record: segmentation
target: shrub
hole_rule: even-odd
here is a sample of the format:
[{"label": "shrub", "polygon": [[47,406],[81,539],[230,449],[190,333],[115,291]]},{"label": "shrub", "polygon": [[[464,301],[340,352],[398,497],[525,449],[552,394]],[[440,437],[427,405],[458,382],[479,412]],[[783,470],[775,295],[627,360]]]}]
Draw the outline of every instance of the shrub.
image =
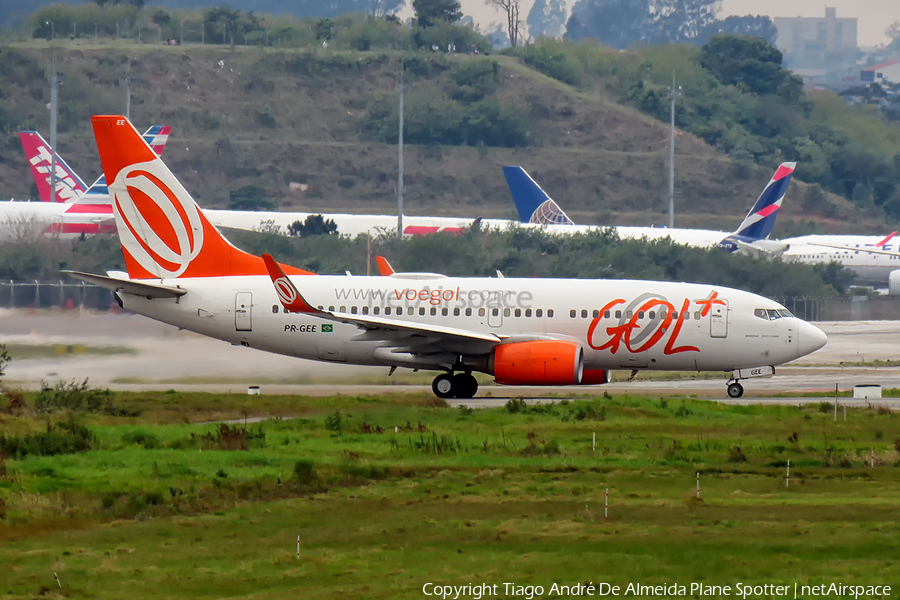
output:
[{"label": "shrub", "polygon": [[94,449],[98,443],[96,436],[87,427],[72,420],[52,424],[48,423],[46,432],[16,436],[8,436],[0,435],[0,453],[4,456],[23,458],[29,455],[40,455],[45,456],[83,452]]},{"label": "shrub", "polygon": [[326,417],[325,422],[325,426],[326,430],[334,432],[339,434],[342,430],[342,414],[339,409],[332,414]]},{"label": "shrub", "polygon": [[142,446],[146,449],[155,449],[160,447],[160,441],[156,435],[142,431],[134,431],[123,434],[122,439],[123,443]]},{"label": "shrub", "polygon": [[528,407],[523,398],[510,398],[505,404],[505,408],[509,413],[514,414],[521,412]]},{"label": "shrub", "polygon": [[483,58],[481,59],[467,60],[456,65],[451,72],[451,77],[459,88],[452,93],[455,98],[462,101],[472,101],[479,100],[495,92],[499,82],[499,64],[494,60]]},{"label": "shrub", "polygon": [[521,58],[526,64],[555,79],[571,85],[577,85],[580,80],[580,62],[577,57],[573,56],[574,50],[566,47],[564,43],[558,41],[545,39],[539,44],[530,44],[525,47]]},{"label": "shrub", "polygon": [[729,455],[727,459],[728,463],[741,463],[747,461],[747,457],[739,446],[735,446],[729,451]]},{"label": "shrub", "polygon": [[294,471],[298,483],[303,484],[311,484],[316,482],[318,478],[314,462],[307,460],[299,460],[295,462]]},{"label": "shrub", "polygon": [[42,389],[35,399],[35,410],[39,413],[50,413],[60,410],[69,410],[79,412],[101,412],[105,406],[110,406],[112,394],[108,389],[89,388],[87,378],[81,384],[74,381],[68,382],[58,382],[52,386],[42,381]]},{"label": "shrub", "polygon": [[255,430],[237,426],[232,426],[222,423],[215,432],[210,432],[199,437],[200,442],[208,449],[233,450],[249,450],[250,446],[259,447],[265,446],[265,434],[261,427]]}]

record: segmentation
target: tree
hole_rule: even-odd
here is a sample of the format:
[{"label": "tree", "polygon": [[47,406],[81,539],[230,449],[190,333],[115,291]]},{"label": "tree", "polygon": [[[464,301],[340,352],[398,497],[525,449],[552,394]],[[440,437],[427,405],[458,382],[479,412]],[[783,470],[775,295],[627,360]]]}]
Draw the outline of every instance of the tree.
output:
[{"label": "tree", "polygon": [[520,0],[485,0],[485,4],[492,6],[505,14],[507,21],[507,32],[511,47],[516,48],[521,30],[521,23],[519,15],[520,9]]},{"label": "tree", "polygon": [[240,10],[223,7],[214,7],[205,13],[204,18],[204,25],[209,27],[208,31],[211,34],[217,33],[216,29],[219,23],[221,23],[223,32],[223,36],[228,36],[230,40],[230,46],[233,51],[235,44],[235,36],[241,16]]},{"label": "tree", "polygon": [[566,34],[569,39],[595,38],[615,48],[624,49],[636,43],[658,44],[663,43],[693,43],[714,20],[718,4],[717,0],[580,0],[573,7]]},{"label": "tree", "polygon": [[764,39],[769,45],[775,47],[778,35],[778,31],[772,19],[764,15],[748,15],[744,16],[729,16],[722,20],[717,20],[710,23],[696,40],[697,45],[707,44],[714,35],[734,35],[755,37]]},{"label": "tree", "polygon": [[647,37],[649,43],[693,43],[711,23],[715,21],[718,0],[656,0],[651,5],[651,12],[650,27]]},{"label": "tree", "polygon": [[277,209],[276,203],[267,196],[267,192],[261,187],[253,185],[246,185],[236,190],[232,190],[229,195],[229,209],[236,210],[259,210],[268,211]]},{"label": "tree", "polygon": [[900,21],[894,21],[885,32],[886,36],[892,40],[887,47],[890,50],[895,51],[900,51]]},{"label": "tree", "polygon": [[452,23],[458,21],[462,18],[461,5],[459,0],[413,0],[412,5],[415,13],[417,24],[422,27],[430,27],[441,21]]},{"label": "tree", "polygon": [[534,39],[542,35],[554,38],[560,38],[565,33],[566,25],[566,8],[564,0],[536,0],[528,14],[526,21],[530,37]]},{"label": "tree", "polygon": [[761,38],[730,35],[717,35],[701,48],[700,59],[701,66],[708,70],[721,82],[727,85],[733,85],[751,93],[760,95],[769,94],[777,95],[790,102],[797,102],[803,98],[802,80],[782,68],[783,54]]},{"label": "tree", "polygon": [[644,33],[649,27],[650,17],[648,0],[580,0],[574,4],[567,26],[565,39],[578,40],[589,38],[597,39],[607,45],[617,49],[625,49],[638,42],[645,41]]},{"label": "tree", "polygon": [[320,214],[310,215],[302,222],[296,221],[288,226],[288,231],[291,237],[296,237],[305,238],[318,235],[338,235],[336,223],[331,219],[326,219]]}]

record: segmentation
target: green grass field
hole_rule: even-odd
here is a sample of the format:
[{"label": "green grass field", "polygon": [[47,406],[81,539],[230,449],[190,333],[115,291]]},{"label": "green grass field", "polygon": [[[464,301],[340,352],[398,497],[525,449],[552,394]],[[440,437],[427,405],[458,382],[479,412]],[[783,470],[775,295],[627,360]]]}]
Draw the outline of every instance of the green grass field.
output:
[{"label": "green grass field", "polygon": [[[877,409],[849,409],[847,422],[834,422],[828,406],[726,406],[690,399],[625,396],[585,397],[550,405],[513,403],[506,408],[454,409],[427,395],[405,394],[330,398],[164,393],[117,393],[103,411],[75,416],[96,436],[92,451],[48,456],[7,456],[0,470],[0,598],[242,597],[365,598],[422,597],[422,585],[499,584],[543,586],[545,597],[554,583],[666,584],[855,584],[900,586],[900,526],[896,514],[900,491],[900,415]],[[71,413],[36,414],[27,406],[0,412],[0,432],[9,438],[47,430],[47,422],[69,421]],[[239,424],[223,434],[214,420],[279,417],[262,423]],[[604,518],[604,493],[609,488],[609,517]],[[784,485],[788,459],[792,466],[789,486]],[[700,473],[701,499],[696,499],[696,473]]]}]

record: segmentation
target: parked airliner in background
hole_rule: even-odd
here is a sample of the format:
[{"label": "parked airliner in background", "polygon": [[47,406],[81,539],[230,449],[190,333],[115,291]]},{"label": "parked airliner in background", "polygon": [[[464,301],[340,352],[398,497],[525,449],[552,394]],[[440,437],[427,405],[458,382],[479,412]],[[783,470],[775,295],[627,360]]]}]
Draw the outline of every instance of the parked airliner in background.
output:
[{"label": "parked airliner in background", "polygon": [[[616,226],[615,230],[622,239],[645,238],[651,240],[669,238],[676,243],[699,247],[719,247],[729,252],[741,251],[747,253],[781,251],[785,246],[777,241],[768,240],[797,163],[783,163],[777,170],[739,227],[732,233],[710,230],[671,228]],[[569,233],[596,230],[598,226],[575,225],[565,213],[521,166],[504,166],[503,170],[516,207],[532,206],[537,208],[524,211],[520,209],[520,216],[523,221],[545,226],[548,231],[554,233]]]},{"label": "parked airliner in background", "polygon": [[[101,200],[109,201],[105,188],[105,180],[102,174],[90,187],[86,186],[81,178],[65,161],[57,152],[56,159],[56,195],[51,194],[52,148],[37,131],[20,131],[19,136],[36,184],[40,200],[44,202],[73,202],[89,191],[98,196],[89,204],[102,204]],[[142,136],[161,157],[172,127],[153,125]]]},{"label": "parked airliner in background", "polygon": [[[112,212],[105,179],[102,175],[87,189],[78,174],[57,153],[57,199],[62,202],[87,204],[71,211],[78,212],[77,226],[65,228],[72,233],[93,233],[110,231],[112,226]],[[207,209],[206,213],[214,225],[236,229],[271,232],[287,235],[289,226],[298,221],[303,222],[310,216],[321,214],[314,212],[243,211],[218,209]],[[476,222],[486,228],[504,228],[515,222],[507,220],[446,217],[410,216],[404,215],[404,234],[419,235],[441,232],[458,233],[473,226]],[[42,200],[50,201],[51,147],[36,131],[19,132],[21,140]],[[331,213],[322,216],[335,221],[340,234],[355,237],[361,234],[397,230],[397,215],[363,215]],[[171,131],[170,127],[153,126],[144,133],[145,140],[161,155]],[[40,217],[60,220],[54,210],[45,209]],[[102,224],[92,232],[77,227],[86,223]],[[62,225],[57,225],[48,233],[58,233]],[[6,221],[0,208],[0,224]],[[74,215],[61,218],[64,224]],[[527,211],[527,204],[523,204],[519,210]],[[536,211],[540,208],[536,203],[531,210]]]},{"label": "parked airliner in background", "polygon": [[836,262],[849,269],[855,273],[854,283],[879,289],[886,289],[890,295],[900,295],[900,247],[897,243],[897,231],[885,237],[878,236],[828,235],[809,235],[781,240],[789,247],[782,253],[783,260],[811,264],[825,264]]},{"label": "parked airliner in background", "polygon": [[[58,237],[78,237],[90,234],[115,232],[114,220],[104,177],[100,176],[92,185],[85,188],[83,181],[78,174],[57,154],[57,169],[56,194],[52,194],[49,174],[52,168],[51,148],[36,131],[20,132],[20,137],[42,201],[38,202],[8,201],[0,203],[0,240],[33,239],[47,234]],[[170,127],[153,126],[146,131],[143,138],[161,155],[169,133]]]},{"label": "parked airliner in background", "polygon": [[441,397],[471,398],[478,391],[473,372],[491,373],[498,383],[514,385],[586,385],[608,383],[610,369],[734,370],[727,392],[735,397],[744,393],[738,378],[773,373],[776,366],[822,348],[827,338],[820,329],[796,318],[780,304],[748,292],[712,285],[647,281],[456,278],[433,274],[394,274],[383,278],[316,275],[238,250],[219,233],[185,189],[123,116],[96,116],[91,119],[111,195],[128,274],[110,276],[70,273],[78,278],[112,289],[125,309],[202,334],[252,348],[314,360],[440,371],[431,387]]}]

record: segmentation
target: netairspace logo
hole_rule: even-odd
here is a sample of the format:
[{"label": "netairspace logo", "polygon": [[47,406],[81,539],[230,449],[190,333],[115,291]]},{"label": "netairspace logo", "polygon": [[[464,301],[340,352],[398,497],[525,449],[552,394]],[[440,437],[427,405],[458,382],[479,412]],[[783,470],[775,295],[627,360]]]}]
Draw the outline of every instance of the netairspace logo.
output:
[{"label": "netairspace logo", "polygon": [[751,584],[739,583],[728,585],[715,585],[703,583],[646,585],[638,583],[630,583],[626,585],[615,585],[607,583],[578,583],[569,585],[554,583],[550,586],[532,585],[523,585],[515,583],[450,585],[442,585],[429,582],[422,586],[423,595],[455,600],[463,599],[480,600],[487,597],[515,597],[530,600],[536,597],[599,596],[671,597],[730,596],[741,598],[777,597],[798,598],[823,597],[881,598],[890,596],[892,586],[876,585],[850,585],[839,583],[830,583],[815,585],[785,584]]}]

